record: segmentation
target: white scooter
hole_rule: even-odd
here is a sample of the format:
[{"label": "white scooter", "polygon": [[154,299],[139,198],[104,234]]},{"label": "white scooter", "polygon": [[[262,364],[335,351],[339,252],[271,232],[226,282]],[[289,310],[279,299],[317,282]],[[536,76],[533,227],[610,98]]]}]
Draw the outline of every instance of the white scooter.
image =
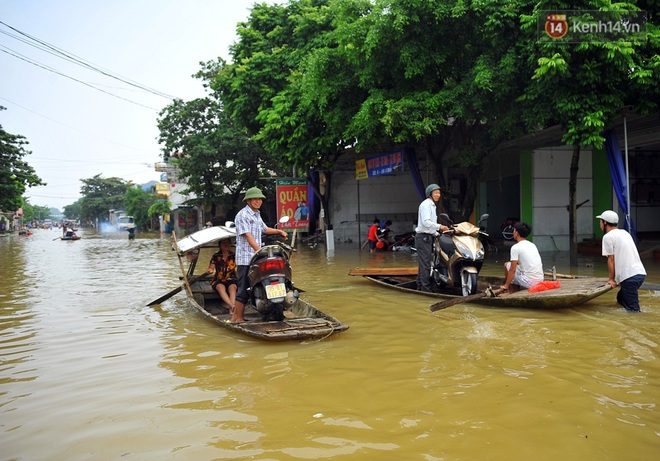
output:
[{"label": "white scooter", "polygon": [[443,212],[440,217],[449,224],[450,230],[435,238],[434,243],[434,255],[431,270],[431,279],[433,284],[440,289],[447,287],[460,287],[463,296],[468,296],[477,293],[477,276],[483,265],[485,254],[483,245],[478,234],[489,235],[480,229],[481,223],[489,218],[488,214],[483,214],[476,225],[466,222],[456,224]]}]

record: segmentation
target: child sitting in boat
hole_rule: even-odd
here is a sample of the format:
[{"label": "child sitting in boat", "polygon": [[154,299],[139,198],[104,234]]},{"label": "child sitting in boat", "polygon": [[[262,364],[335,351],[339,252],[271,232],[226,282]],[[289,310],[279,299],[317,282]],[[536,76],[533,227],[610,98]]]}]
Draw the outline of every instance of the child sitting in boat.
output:
[{"label": "child sitting in boat", "polygon": [[231,250],[231,240],[227,238],[219,241],[219,251],[212,256],[207,272],[210,273],[216,272],[211,283],[212,287],[217,291],[221,298],[229,307],[233,314],[237,289],[237,281],[235,255]]}]

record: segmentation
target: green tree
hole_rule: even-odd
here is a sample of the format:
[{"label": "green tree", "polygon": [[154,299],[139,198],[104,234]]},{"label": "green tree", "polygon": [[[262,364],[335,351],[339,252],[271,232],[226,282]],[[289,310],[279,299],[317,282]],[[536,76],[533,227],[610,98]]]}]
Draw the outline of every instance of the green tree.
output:
[{"label": "green tree", "polygon": [[51,219],[50,210],[48,206],[33,205],[23,198],[21,206],[23,210],[23,214],[22,218],[25,223],[33,221],[40,222],[46,219]]},{"label": "green tree", "polygon": [[69,219],[76,220],[81,219],[82,215],[82,199],[78,199],[77,201],[72,204],[65,206],[63,212],[64,216]]},{"label": "green tree", "polygon": [[[576,194],[579,159],[581,148],[591,146],[601,148],[605,140],[602,132],[612,126],[624,107],[631,107],[640,113],[657,112],[660,95],[660,33],[657,22],[660,6],[647,1],[631,1],[604,5],[600,0],[584,1],[579,8],[586,10],[598,10],[602,13],[613,12],[647,10],[650,20],[646,35],[626,41],[601,39],[579,43],[529,43],[525,53],[536,65],[535,72],[521,99],[526,103],[527,123],[532,126],[548,126],[560,124],[564,130],[563,142],[573,147],[569,184],[570,264],[577,264],[577,211]],[[524,17],[526,30],[536,30],[538,15],[546,8],[572,9],[572,2],[538,2],[534,14]]]},{"label": "green tree", "polygon": [[81,216],[83,220],[95,222],[98,218],[100,222],[109,220],[109,210],[114,209],[123,209],[125,203],[124,200],[126,192],[131,185],[124,180],[116,177],[106,178],[102,178],[99,173],[91,178],[82,179],[83,186],[81,188]]},{"label": "green tree", "polygon": [[465,219],[472,211],[481,159],[501,141],[520,133],[521,127],[516,116],[516,97],[522,89],[522,82],[532,74],[531,68],[519,65],[517,41],[520,37],[518,14],[526,8],[531,11],[531,1],[499,1],[467,3],[460,0],[440,2],[347,0],[327,1],[298,0],[285,5],[256,5],[247,21],[238,28],[239,40],[232,49],[233,64],[223,66],[212,87],[219,91],[227,109],[270,152],[276,152],[300,169],[325,171],[329,180],[336,158],[352,147],[359,152],[383,152],[401,146],[425,151],[443,182],[447,183],[451,168],[462,170],[469,187],[457,212]]},{"label": "green tree", "polygon": [[328,46],[316,50],[307,61],[309,67],[304,79],[305,93],[315,95],[330,132],[342,133],[341,139],[353,140],[357,152],[383,152],[400,146],[423,152],[436,168],[439,184],[447,184],[450,173],[462,172],[468,186],[466,193],[462,194],[456,213],[464,220],[470,215],[476,195],[481,160],[502,141],[521,133],[516,97],[531,74],[530,66],[521,65],[519,54],[521,35],[518,18],[521,11],[531,10],[532,1],[513,1],[465,2],[461,0],[434,2],[420,0],[402,1],[346,1],[332,2],[331,8],[336,10],[335,28]]},{"label": "green tree", "polygon": [[[215,79],[211,85],[218,93],[231,117],[261,144],[265,150],[297,176],[300,172],[307,176],[310,169],[324,172],[329,185],[334,162],[344,151],[348,144],[327,131],[325,122],[311,96],[305,94],[302,84],[305,60],[312,50],[325,44],[327,32],[332,29],[331,18],[327,13],[328,0],[296,0],[284,5],[255,4],[248,20],[237,27],[239,41],[230,48],[233,64],[222,63]],[[317,188],[316,192],[327,211],[328,195],[323,196]]]},{"label": "green tree", "polygon": [[[231,208],[239,199],[241,192],[252,186],[263,183],[263,178],[282,171],[278,163],[254,142],[250,138],[244,129],[236,126],[216,100],[208,97],[188,101],[176,100],[161,112],[158,122],[160,132],[159,141],[163,146],[164,158],[179,168],[178,175],[187,182],[186,194],[194,194],[196,198],[189,203],[211,206],[211,215],[216,216],[216,204],[225,201]],[[213,62],[205,64],[205,69],[199,74],[200,78],[217,65]]]},{"label": "green tree", "polygon": [[[32,187],[42,185],[46,185],[37,175],[35,170],[22,158],[31,153],[24,148],[28,143],[23,136],[11,134],[5,131],[0,124],[0,210],[9,211],[15,211],[22,206],[22,197],[28,187]],[[0,105],[0,111],[6,109]]]},{"label": "green tree", "polygon": [[147,213],[153,224],[155,224],[156,220],[159,216],[163,216],[171,213],[170,205],[168,200],[160,198],[157,198],[155,202],[150,206]]},{"label": "green tree", "polygon": [[139,186],[134,186],[127,189],[124,197],[125,209],[128,215],[133,216],[138,229],[145,230],[152,230],[152,228],[149,212],[150,208],[157,200],[155,192],[148,191],[150,192],[145,191]]}]

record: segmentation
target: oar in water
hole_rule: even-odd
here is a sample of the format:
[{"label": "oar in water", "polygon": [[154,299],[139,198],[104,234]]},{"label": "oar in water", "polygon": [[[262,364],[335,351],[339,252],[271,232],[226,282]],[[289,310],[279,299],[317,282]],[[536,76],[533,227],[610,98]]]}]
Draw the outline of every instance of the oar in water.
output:
[{"label": "oar in water", "polygon": [[[158,298],[147,304],[147,306],[151,306],[157,304],[159,304],[180,292],[185,288],[185,283],[184,283],[162,296]],[[191,277],[187,283],[191,284],[197,281],[208,274],[204,273],[196,276]]]},{"label": "oar in water", "polygon": [[466,303],[485,297],[495,297],[504,291],[503,289],[491,290],[493,289],[489,288],[487,290],[481,293],[477,293],[473,295],[465,296],[458,297],[447,300],[433,304],[434,305],[429,306],[430,311],[433,312],[455,305],[455,304]]}]

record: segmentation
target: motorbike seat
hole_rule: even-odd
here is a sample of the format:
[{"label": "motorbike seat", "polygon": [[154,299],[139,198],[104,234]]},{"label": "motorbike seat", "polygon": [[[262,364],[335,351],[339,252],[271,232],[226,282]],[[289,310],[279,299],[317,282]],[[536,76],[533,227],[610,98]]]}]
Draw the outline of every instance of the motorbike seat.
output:
[{"label": "motorbike seat", "polygon": [[440,247],[447,255],[451,257],[455,250],[455,246],[452,239],[450,235],[441,234],[440,239]]}]

